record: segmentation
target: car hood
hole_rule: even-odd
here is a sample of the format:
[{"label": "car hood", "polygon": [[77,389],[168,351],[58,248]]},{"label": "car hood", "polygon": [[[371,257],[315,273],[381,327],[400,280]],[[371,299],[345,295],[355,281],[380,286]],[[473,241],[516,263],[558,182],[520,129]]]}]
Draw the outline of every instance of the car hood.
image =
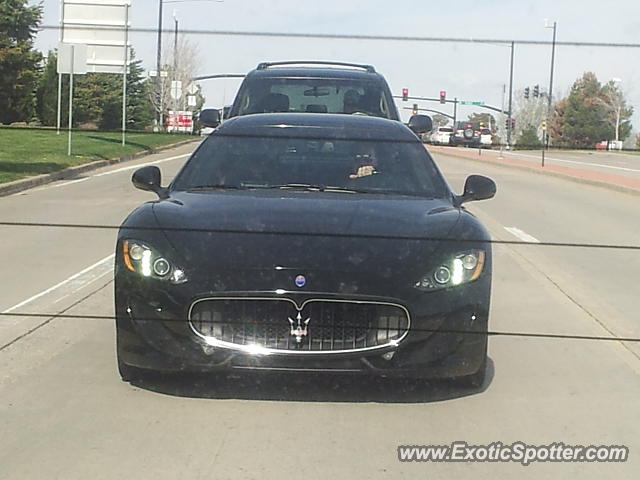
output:
[{"label": "car hood", "polygon": [[175,250],[187,265],[209,268],[235,268],[272,269],[276,266],[313,269],[348,270],[355,264],[361,268],[375,271],[429,256],[445,242],[421,239],[427,237],[441,239],[449,237],[460,216],[460,210],[453,207],[447,200],[338,193],[268,191],[226,192],[172,192],[171,198],[153,204],[156,221]]}]

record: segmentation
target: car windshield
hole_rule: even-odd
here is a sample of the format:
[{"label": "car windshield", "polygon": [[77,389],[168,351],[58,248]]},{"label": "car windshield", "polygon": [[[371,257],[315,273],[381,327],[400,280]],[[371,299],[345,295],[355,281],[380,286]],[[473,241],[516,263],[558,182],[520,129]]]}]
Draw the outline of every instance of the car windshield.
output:
[{"label": "car windshield", "polygon": [[419,143],[350,140],[283,138],[216,135],[208,139],[195,153],[178,176],[172,187],[175,191],[206,187],[263,188],[303,185],[321,188],[330,187],[369,193],[414,195],[428,197],[442,197],[446,195],[447,189],[441,176],[427,152]]},{"label": "car windshield", "polygon": [[378,82],[340,79],[296,78],[261,78],[257,80],[249,81],[239,94],[237,102],[239,106],[239,116],[254,113],[287,112],[338,113],[359,113],[386,118],[391,118],[390,110],[383,86]]}]

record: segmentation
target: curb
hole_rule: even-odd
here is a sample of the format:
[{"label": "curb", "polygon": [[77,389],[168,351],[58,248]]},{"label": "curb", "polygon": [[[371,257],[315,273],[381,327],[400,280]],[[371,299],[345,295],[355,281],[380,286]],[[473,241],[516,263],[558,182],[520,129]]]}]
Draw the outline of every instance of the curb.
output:
[{"label": "curb", "polygon": [[195,138],[138,152],[132,154],[114,158],[94,161],[80,165],[63,169],[59,171],[35,176],[0,184],[0,197],[9,195],[57,181],[62,180],[75,178],[84,173],[93,170],[120,163],[126,162],[192,143],[201,140],[201,137]]},{"label": "curb", "polygon": [[498,159],[483,159],[480,157],[476,158],[462,154],[462,152],[449,152],[449,149],[445,150],[438,149],[430,151],[459,158],[468,160],[486,165],[494,165],[524,171],[541,175],[546,175],[573,181],[577,183],[585,184],[600,187],[619,192],[640,196],[640,190],[622,185],[575,176],[573,175],[526,166],[507,163],[503,163]]}]

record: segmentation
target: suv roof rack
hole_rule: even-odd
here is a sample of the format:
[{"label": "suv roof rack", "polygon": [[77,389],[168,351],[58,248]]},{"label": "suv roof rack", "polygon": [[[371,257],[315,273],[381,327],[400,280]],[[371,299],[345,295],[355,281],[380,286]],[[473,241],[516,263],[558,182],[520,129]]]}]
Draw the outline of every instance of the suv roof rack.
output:
[{"label": "suv roof rack", "polygon": [[370,73],[376,73],[375,68],[371,65],[350,63],[344,62],[320,61],[282,61],[278,62],[262,62],[257,65],[257,70],[263,70],[273,66],[288,65],[304,64],[313,65],[326,65],[343,66],[359,68],[365,70]]}]

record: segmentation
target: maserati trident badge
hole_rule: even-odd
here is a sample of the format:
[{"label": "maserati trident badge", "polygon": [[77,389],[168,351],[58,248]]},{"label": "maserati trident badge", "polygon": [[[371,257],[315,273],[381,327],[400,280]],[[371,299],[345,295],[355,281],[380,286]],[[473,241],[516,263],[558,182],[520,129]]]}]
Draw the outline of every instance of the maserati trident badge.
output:
[{"label": "maserati trident badge", "polygon": [[299,311],[295,320],[289,317],[288,318],[290,325],[290,334],[295,337],[296,341],[296,345],[301,345],[303,341],[304,337],[308,336],[308,331],[307,327],[310,321],[310,318],[305,319],[307,320],[302,321],[302,317]]}]

